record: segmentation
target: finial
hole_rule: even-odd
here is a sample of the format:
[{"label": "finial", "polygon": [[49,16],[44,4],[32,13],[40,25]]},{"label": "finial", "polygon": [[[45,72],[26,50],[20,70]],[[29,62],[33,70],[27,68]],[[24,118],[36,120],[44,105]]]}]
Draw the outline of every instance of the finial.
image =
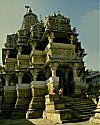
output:
[{"label": "finial", "polygon": [[42,21],[42,17],[40,13],[40,21]]},{"label": "finial", "polygon": [[26,10],[27,8],[27,14],[30,7],[31,10],[30,6],[25,6]]},{"label": "finial", "polygon": [[58,14],[60,14],[60,11],[58,11]]},{"label": "finial", "polygon": [[30,7],[29,13],[33,12],[32,11]]},{"label": "finial", "polygon": [[54,11],[54,16],[56,16],[56,13]]}]

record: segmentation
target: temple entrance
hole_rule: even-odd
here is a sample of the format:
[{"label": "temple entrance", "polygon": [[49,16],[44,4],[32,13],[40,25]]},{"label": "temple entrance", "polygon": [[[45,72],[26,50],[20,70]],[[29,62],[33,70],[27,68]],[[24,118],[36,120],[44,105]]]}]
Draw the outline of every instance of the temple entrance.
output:
[{"label": "temple entrance", "polygon": [[68,77],[66,80],[65,77],[66,72],[64,72],[61,70],[57,70],[57,75],[59,78],[59,89],[62,88],[63,88],[63,95],[65,96],[69,96],[73,94],[74,92],[74,86],[73,77],[73,73],[71,69],[68,73]]},{"label": "temple entrance", "polygon": [[73,77],[73,73],[71,69],[68,73],[68,78],[67,83],[65,88],[66,94],[67,95],[69,96],[73,94],[74,92],[74,86]]}]

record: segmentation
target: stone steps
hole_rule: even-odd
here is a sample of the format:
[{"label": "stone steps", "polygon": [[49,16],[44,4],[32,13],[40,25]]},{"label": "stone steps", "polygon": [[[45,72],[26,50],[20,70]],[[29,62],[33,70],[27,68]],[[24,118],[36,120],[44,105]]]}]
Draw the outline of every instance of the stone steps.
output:
[{"label": "stone steps", "polygon": [[[63,121],[68,122],[74,122],[87,120],[92,116],[94,115],[94,110],[96,107],[95,103],[94,105],[93,102],[90,100],[86,100],[82,99],[78,98],[80,99],[76,98],[77,99],[73,98],[74,99],[70,98],[68,100],[68,96],[67,98],[66,97],[60,98],[60,100],[55,100],[53,103],[53,101],[51,102],[49,101],[49,103],[46,102],[45,105],[46,103],[46,109],[43,114],[45,115],[42,117],[49,119],[58,120],[52,117],[55,117],[53,116],[58,117],[59,120],[57,121],[62,122],[60,121],[65,122]],[[47,96],[46,98],[48,101],[48,99],[48,98],[52,98],[51,96]],[[70,112],[65,112],[66,110],[70,110]],[[63,112],[62,114],[64,115],[61,115],[61,113],[62,111]],[[50,101],[51,100],[53,99],[49,99]],[[77,101],[77,102],[74,101],[78,100]],[[59,111],[61,112],[58,112]]]},{"label": "stone steps", "polygon": [[35,118],[33,119],[37,118],[41,118],[43,113],[43,110],[38,109],[34,110],[36,109],[29,109],[26,114],[26,118],[28,119],[32,119]]}]

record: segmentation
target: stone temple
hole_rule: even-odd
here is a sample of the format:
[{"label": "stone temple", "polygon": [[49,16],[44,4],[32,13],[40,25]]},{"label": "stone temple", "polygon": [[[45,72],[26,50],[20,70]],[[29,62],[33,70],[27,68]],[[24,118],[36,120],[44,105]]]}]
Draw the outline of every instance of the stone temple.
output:
[{"label": "stone temple", "polygon": [[[7,35],[5,46],[2,50],[2,55],[3,65],[5,65],[5,72],[3,73],[4,83],[4,93],[2,99],[0,118],[41,118],[41,117],[52,120],[62,122],[69,122],[89,119],[94,113],[93,111],[95,107],[96,107],[92,101],[82,96],[81,92],[81,88],[80,84],[83,79],[85,70],[83,58],[86,55],[84,50],[81,46],[81,42],[79,42],[77,38],[79,34],[76,32],[76,28],[71,28],[70,19],[65,17],[59,13],[57,14],[55,13],[46,17],[44,21],[39,21],[37,15],[33,13],[30,8],[24,16],[21,28],[20,28],[16,34]],[[59,91],[62,87],[63,91],[59,98]]]}]

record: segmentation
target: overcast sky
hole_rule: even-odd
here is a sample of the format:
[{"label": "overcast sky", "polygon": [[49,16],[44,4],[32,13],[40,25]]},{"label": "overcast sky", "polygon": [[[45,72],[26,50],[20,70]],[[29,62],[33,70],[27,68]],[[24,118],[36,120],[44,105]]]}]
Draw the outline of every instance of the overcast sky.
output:
[{"label": "overcast sky", "polygon": [[[88,55],[84,58],[86,69],[99,70],[100,70],[100,49],[100,37],[99,39],[100,23],[100,0],[0,0],[0,49],[1,47],[0,51],[2,51],[2,47],[4,47],[4,43],[6,42],[6,38],[7,34],[12,34],[17,32],[21,26],[24,14],[26,13],[25,5],[29,5],[34,13],[37,15],[39,20],[40,20],[40,13],[43,19],[49,15],[52,15],[55,11],[57,14],[59,10],[61,14],[71,19],[71,23],[72,27],[76,27],[79,34],[79,41],[81,41],[83,47]],[[0,62],[2,65],[2,56],[0,53]]]}]

